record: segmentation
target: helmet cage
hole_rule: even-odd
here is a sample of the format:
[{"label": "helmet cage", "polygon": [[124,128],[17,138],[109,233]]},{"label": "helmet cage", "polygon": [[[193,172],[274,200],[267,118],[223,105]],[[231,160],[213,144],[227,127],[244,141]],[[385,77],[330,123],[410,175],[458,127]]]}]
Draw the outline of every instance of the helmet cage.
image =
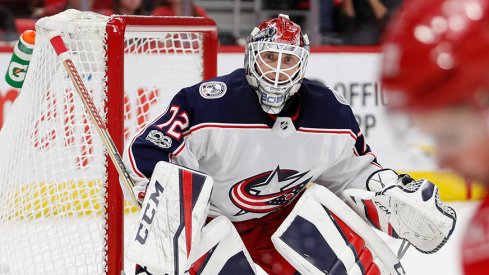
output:
[{"label": "helmet cage", "polygon": [[[256,90],[258,94],[260,102],[265,112],[275,114],[280,112],[288,98],[295,94],[299,88],[305,73],[309,54],[308,48],[281,43],[261,41],[250,42],[247,49],[245,66],[248,71],[247,74],[248,81]],[[263,60],[262,54],[266,52],[272,52],[278,54],[276,65],[272,66]],[[281,59],[286,55],[291,55],[296,57],[298,61],[290,66],[284,66]],[[261,70],[257,62],[260,62],[262,68]]]}]

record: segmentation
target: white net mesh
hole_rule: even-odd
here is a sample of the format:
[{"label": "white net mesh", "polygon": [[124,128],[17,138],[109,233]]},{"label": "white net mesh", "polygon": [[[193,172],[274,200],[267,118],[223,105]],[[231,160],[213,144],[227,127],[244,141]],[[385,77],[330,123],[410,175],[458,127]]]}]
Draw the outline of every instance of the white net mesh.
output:
[{"label": "white net mesh", "polygon": [[[65,71],[48,40],[48,30],[59,30],[70,51],[70,55],[93,98],[95,104],[104,119],[107,104],[106,81],[106,50],[111,48],[107,45],[105,29],[108,17],[70,10],[58,15],[40,20],[36,26],[37,33],[35,49],[23,88],[11,109],[0,135],[0,220],[0,274],[104,274],[107,268],[106,219],[106,171],[107,161],[103,145]],[[126,140],[165,109],[172,96],[181,88],[202,80],[202,35],[198,33],[176,33],[147,31],[143,29],[125,34],[124,72],[125,82],[125,134]],[[133,230],[126,226],[126,232]]]},{"label": "white net mesh", "polygon": [[126,34],[126,40],[131,43],[126,43],[125,52],[125,89],[132,92],[126,93],[125,104],[126,119],[125,132],[125,138],[132,136],[151,119],[155,117],[166,109],[168,103],[176,92],[183,87],[182,84],[191,85],[202,80],[202,35],[197,33],[153,32],[146,32],[142,35],[137,32]]}]

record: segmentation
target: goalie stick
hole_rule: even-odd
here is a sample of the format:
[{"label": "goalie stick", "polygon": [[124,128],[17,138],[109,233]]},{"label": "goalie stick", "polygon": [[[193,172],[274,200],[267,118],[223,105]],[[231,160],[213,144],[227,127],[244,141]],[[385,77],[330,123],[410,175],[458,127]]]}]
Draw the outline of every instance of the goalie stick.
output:
[{"label": "goalie stick", "polygon": [[103,142],[112,161],[123,181],[132,195],[133,203],[139,207],[140,207],[136,196],[132,190],[135,184],[130,176],[114,143],[102,118],[98,112],[96,107],[73,62],[69,56],[68,48],[66,46],[61,36],[60,32],[55,31],[50,33],[50,41],[56,53],[61,59],[64,66],[74,86],[84,105],[85,109],[89,115]]}]

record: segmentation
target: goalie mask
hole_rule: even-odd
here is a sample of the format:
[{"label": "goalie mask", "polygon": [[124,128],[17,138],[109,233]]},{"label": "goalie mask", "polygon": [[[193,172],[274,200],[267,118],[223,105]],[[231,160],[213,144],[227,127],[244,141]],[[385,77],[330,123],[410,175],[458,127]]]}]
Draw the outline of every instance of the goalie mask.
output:
[{"label": "goalie mask", "polygon": [[309,51],[309,42],[307,36],[302,34],[300,26],[290,20],[287,15],[280,15],[276,18],[265,21],[253,30],[247,41],[247,46],[244,65],[247,80],[256,92],[261,106],[266,113],[273,114],[279,113],[283,108],[287,100],[299,90],[306,68]]}]

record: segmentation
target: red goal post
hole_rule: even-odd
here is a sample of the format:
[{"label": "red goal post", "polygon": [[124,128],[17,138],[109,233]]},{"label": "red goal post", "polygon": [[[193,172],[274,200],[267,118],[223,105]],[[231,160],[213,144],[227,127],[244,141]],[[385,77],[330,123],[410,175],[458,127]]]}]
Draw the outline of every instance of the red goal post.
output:
[{"label": "red goal post", "polygon": [[[189,33],[201,32],[203,36],[203,48],[202,57],[203,66],[202,79],[209,79],[217,75],[217,29],[214,21],[206,18],[160,17],[122,16],[113,16],[109,21],[107,25],[108,43],[108,94],[109,98],[117,98],[117,100],[108,106],[108,116],[111,120],[108,124],[109,133],[114,137],[119,137],[114,141],[120,152],[123,148],[124,140],[124,121],[120,114],[124,115],[124,106],[123,97],[119,96],[124,92],[124,82],[119,80],[124,79],[123,65],[124,47],[124,32],[150,31],[183,32]],[[111,163],[108,169],[108,178],[109,186],[107,195],[115,200],[109,200],[108,207],[108,211],[115,211],[112,215],[108,214],[108,244],[109,250],[108,274],[119,274],[117,271],[123,269],[122,260],[118,265],[116,259],[119,255],[123,255],[123,238],[124,234],[117,234],[123,230],[123,225],[120,224],[123,214],[121,210],[123,202],[120,186],[118,181],[119,177],[113,164]],[[114,117],[119,117],[116,119],[111,119]]]},{"label": "red goal post", "polygon": [[212,19],[185,17],[124,16],[118,15],[108,17],[92,13],[68,10],[57,15],[41,19],[36,24],[36,44],[23,88],[9,111],[9,115],[0,132],[0,235],[0,272],[11,274],[121,274],[124,268],[124,231],[133,231],[133,225],[124,221],[124,209],[131,209],[124,201],[117,172],[104,150],[103,145],[59,59],[50,45],[47,33],[54,30],[61,32],[72,59],[120,153],[132,136],[166,109],[170,99],[182,88],[217,75],[217,27]]}]

